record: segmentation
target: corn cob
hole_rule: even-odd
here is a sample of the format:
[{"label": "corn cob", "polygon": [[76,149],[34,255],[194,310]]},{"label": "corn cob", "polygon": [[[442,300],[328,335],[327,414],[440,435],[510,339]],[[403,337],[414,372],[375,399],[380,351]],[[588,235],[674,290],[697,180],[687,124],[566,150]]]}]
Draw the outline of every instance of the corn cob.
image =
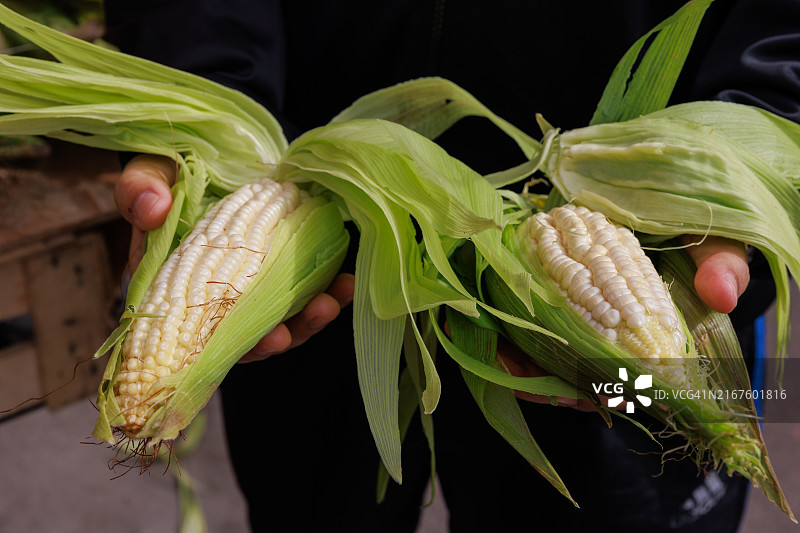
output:
[{"label": "corn cob", "polygon": [[530,216],[519,229],[523,249],[530,263],[533,254],[570,304],[591,326],[610,340],[618,343],[630,353],[647,362],[650,369],[675,386],[685,386],[688,382],[685,368],[678,360],[685,356],[687,338],[671,297],[655,267],[643,250],[635,236],[626,228],[612,223],[601,213],[569,204]]},{"label": "corn cob", "polygon": [[122,346],[121,370],[114,377],[113,388],[125,420],[122,430],[128,436],[135,436],[144,426],[150,414],[162,404],[163,390],[153,384],[159,378],[164,378],[181,370],[192,364],[219,322],[252,281],[269,249],[275,226],[295,209],[300,201],[300,192],[293,183],[281,184],[268,179],[259,183],[244,186],[215,205],[164,264],[146,294],[140,312],[149,316],[136,317]]}]

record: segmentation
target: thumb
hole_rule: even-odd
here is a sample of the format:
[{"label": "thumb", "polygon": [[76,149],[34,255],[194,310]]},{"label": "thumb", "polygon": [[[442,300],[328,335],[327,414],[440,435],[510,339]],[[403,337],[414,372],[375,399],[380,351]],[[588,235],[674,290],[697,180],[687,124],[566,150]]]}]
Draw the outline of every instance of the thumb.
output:
[{"label": "thumb", "polygon": [[[714,310],[723,313],[730,313],[735,307],[739,297],[747,287],[750,277],[745,246],[740,242],[720,237],[708,237],[700,243],[694,246],[689,246],[688,251],[698,268],[695,278],[695,287],[702,300]],[[693,237],[685,239],[686,242],[698,242],[698,238]]]},{"label": "thumb", "polygon": [[137,229],[143,231],[148,231],[163,225],[172,203],[170,185],[175,182],[177,171],[175,162],[167,157],[152,155],[139,155],[130,161],[125,167],[115,187],[114,196],[116,205],[123,217],[127,220]]}]

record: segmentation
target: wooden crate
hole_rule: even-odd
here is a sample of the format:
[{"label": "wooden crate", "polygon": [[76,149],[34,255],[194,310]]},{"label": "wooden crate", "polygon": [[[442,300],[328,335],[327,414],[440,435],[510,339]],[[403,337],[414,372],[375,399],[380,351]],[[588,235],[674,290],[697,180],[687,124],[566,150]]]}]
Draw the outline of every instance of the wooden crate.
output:
[{"label": "wooden crate", "polygon": [[[0,296],[6,305],[0,306],[0,324],[21,323],[29,327],[30,335],[0,349],[0,409],[2,417],[43,402],[54,409],[76,400],[88,401],[95,396],[105,360],[91,361],[91,356],[113,327],[120,275],[129,234],[113,203],[113,186],[120,172],[114,154],[68,145],[54,144],[52,156],[28,167],[0,167]],[[20,403],[32,398],[39,398],[14,409]]]}]

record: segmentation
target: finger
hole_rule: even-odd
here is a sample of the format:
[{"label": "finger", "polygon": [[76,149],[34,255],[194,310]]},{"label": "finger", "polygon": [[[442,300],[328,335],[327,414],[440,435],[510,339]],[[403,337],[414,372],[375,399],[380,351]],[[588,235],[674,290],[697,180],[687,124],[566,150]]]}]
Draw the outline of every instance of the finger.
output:
[{"label": "finger", "polygon": [[243,363],[258,361],[265,359],[275,354],[283,352],[289,349],[292,341],[292,336],[288,328],[285,324],[281,323],[265,336],[246,354],[238,362]]},{"label": "finger", "polygon": [[338,316],[342,308],[352,302],[354,290],[354,276],[350,274],[339,274],[325,292],[314,297],[304,308],[301,312],[287,320],[285,324],[288,328],[291,335],[290,349],[305,343],[310,337],[324,328]]},{"label": "finger", "polygon": [[[497,354],[502,364],[511,375],[522,377],[540,377],[550,375],[521,350],[501,337],[498,339]],[[555,406],[571,408],[580,411],[588,412],[597,410],[591,400],[562,397],[555,397]],[[534,403],[546,405],[553,405],[553,400],[550,396],[536,394],[515,390],[514,394],[519,399]]]},{"label": "finger", "polygon": [[284,352],[303,343],[314,334],[322,329],[339,314],[341,308],[337,300],[328,294],[322,293],[313,298],[302,311],[285,322],[280,324],[258,342],[246,355],[241,358],[239,362],[251,362],[265,359],[273,355]]},{"label": "finger", "polygon": [[549,376],[550,374],[534,362],[532,358],[517,346],[500,335],[497,341],[497,357],[508,373],[514,376],[521,377],[536,377]]},{"label": "finger", "polygon": [[348,305],[352,302],[354,294],[355,278],[353,274],[343,273],[337,276],[325,292],[331,296],[339,302],[340,307],[344,307]]},{"label": "finger", "polygon": [[321,293],[313,298],[305,307],[301,312],[286,321],[286,325],[291,333],[291,340],[290,349],[302,344],[313,335],[321,330],[337,317],[341,311],[341,307],[338,301],[332,295],[325,293]]},{"label": "finger", "polygon": [[[714,310],[723,313],[729,313],[734,309],[739,298],[746,288],[750,278],[746,250],[743,244],[732,240],[719,237],[707,237],[702,243],[687,249],[698,268],[695,278],[695,287],[701,299]],[[698,242],[698,237],[684,239],[688,242]]]},{"label": "finger", "polygon": [[[592,401],[584,398],[578,399],[563,397],[556,397],[555,407],[564,407],[583,412],[592,412],[598,410]],[[550,396],[537,395],[521,391],[514,390],[515,396],[519,399],[534,403],[545,405],[554,405]]]},{"label": "finger", "polygon": [[321,330],[338,316],[342,307],[348,305],[352,302],[354,289],[354,276],[350,274],[339,274],[330,285],[327,291],[316,296],[306,305],[302,311],[275,328],[268,335],[261,339],[253,349],[240,360],[240,362],[250,362],[265,359],[269,356],[284,352],[305,342],[313,335]]},{"label": "finger", "polygon": [[176,176],[175,162],[168,158],[162,156],[146,155],[140,155],[131,160],[126,166],[115,186],[114,197],[118,209],[125,219],[132,223],[138,230],[147,231],[157,228],[164,222],[172,202],[169,184],[174,183]]},{"label": "finger", "polygon": [[342,308],[352,302],[354,290],[354,276],[350,274],[339,274],[325,292],[314,297],[304,308],[301,312],[287,320],[285,324],[288,328],[291,335],[290,349],[305,343],[310,337],[324,328],[338,316]]}]

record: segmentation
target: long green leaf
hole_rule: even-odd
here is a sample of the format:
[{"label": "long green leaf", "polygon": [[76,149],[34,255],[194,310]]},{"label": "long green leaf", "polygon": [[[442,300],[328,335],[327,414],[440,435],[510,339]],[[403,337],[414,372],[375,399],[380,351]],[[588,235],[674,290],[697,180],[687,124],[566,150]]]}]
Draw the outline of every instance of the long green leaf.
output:
[{"label": "long green leaf", "polygon": [[586,396],[561,379],[555,376],[527,377],[512,376],[501,370],[473,358],[450,340],[441,328],[437,325],[435,329],[439,341],[449,355],[463,368],[481,378],[504,387],[537,395],[580,399]]},{"label": "long green leaf", "polygon": [[[490,425],[507,441],[541,474],[563,495],[578,506],[570,494],[567,488],[531,434],[513,391],[481,378],[462,368],[464,379],[470,391]],[[453,344],[478,361],[492,367],[499,368],[496,358],[497,350],[497,332],[476,327],[461,314],[448,309],[447,318],[450,334]]]},{"label": "long green leaf", "polygon": [[[705,12],[713,0],[692,0],[667,19],[640,38],[623,57],[613,72],[590,123],[597,124],[627,120],[662,108],[666,106],[692,44],[696,33]],[[654,34],[652,41],[642,56],[642,50]],[[631,73],[638,61],[638,67]]]},{"label": "long green leaf", "polygon": [[431,77],[404,82],[363,96],[332,119],[332,123],[338,123],[360,119],[381,119],[400,124],[430,139],[435,139],[459,120],[468,116],[485,117],[508,135],[516,142],[527,158],[535,158],[541,148],[538,142],[488,109],[469,93],[449,80],[436,77]]},{"label": "long green leaf", "polygon": [[402,484],[401,443],[398,414],[399,402],[399,392],[398,388],[400,351],[406,319],[405,315],[384,321],[376,316],[370,301],[369,288],[364,276],[364,254],[357,257],[355,294],[353,299],[355,343],[359,383],[371,431],[384,466],[395,481]]},{"label": "long green leaf", "polygon": [[0,22],[50,53],[63,63],[85,71],[112,75],[121,80],[127,78],[132,85],[140,80],[184,88],[186,94],[198,95],[200,101],[208,102],[211,108],[238,116],[244,124],[248,124],[264,144],[263,155],[274,163],[286,147],[287,143],[277,120],[259,104],[242,93],[212,82],[204,78],[146,60],[94,45],[34,22],[0,4]]}]

